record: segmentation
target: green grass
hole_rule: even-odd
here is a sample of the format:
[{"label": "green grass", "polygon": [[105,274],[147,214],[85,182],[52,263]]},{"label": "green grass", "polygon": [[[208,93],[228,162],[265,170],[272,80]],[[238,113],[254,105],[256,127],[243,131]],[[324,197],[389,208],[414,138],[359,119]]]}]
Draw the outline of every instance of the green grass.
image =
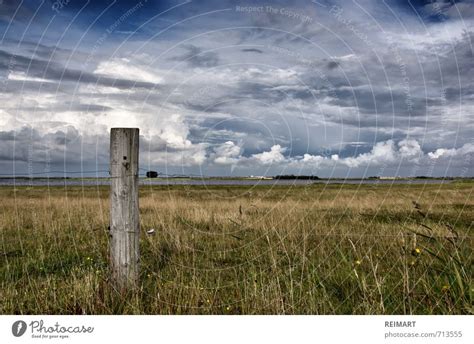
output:
[{"label": "green grass", "polygon": [[[415,185],[377,185],[241,186],[142,186],[140,191],[141,235],[141,272],[139,289],[124,295],[114,290],[108,279],[108,187],[0,187],[1,273],[0,314],[353,314],[472,314],[472,226],[474,217],[473,182],[449,184]],[[145,231],[156,228],[156,235],[148,236]],[[411,201],[416,201],[422,209],[416,209]]]}]

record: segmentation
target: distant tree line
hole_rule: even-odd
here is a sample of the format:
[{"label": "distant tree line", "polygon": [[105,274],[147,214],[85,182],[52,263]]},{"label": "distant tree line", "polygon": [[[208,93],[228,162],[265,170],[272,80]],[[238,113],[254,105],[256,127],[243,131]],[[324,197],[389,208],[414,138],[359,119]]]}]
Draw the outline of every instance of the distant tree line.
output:
[{"label": "distant tree line", "polygon": [[273,177],[274,179],[287,180],[316,180],[321,179],[317,176],[309,175],[278,175]]}]

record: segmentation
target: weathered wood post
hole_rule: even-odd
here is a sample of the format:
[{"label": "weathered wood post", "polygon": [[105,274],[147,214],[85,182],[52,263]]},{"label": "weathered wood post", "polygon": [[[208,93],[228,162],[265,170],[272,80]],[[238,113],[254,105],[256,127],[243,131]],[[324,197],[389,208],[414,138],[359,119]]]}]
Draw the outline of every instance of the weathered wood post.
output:
[{"label": "weathered wood post", "polygon": [[111,181],[110,204],[110,259],[112,280],[116,287],[121,290],[131,289],[137,286],[139,275],[139,233],[140,229],[139,216],[138,177],[139,147],[139,128],[112,128],[110,136],[110,167]]}]

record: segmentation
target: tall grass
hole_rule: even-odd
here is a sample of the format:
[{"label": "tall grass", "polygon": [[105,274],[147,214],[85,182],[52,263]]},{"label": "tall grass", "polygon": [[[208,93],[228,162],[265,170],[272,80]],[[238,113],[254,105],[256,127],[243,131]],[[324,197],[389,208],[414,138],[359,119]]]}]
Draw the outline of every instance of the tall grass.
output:
[{"label": "tall grass", "polygon": [[[107,187],[29,188],[1,187],[0,192],[1,267],[0,313],[121,314],[459,314],[472,313],[472,223],[474,217],[473,184],[375,186],[321,185],[292,187],[172,186],[142,187],[140,197],[141,227],[141,273],[139,289],[126,295],[114,291],[108,280],[108,224],[109,204]],[[155,228],[155,235],[147,235],[146,230]]]}]

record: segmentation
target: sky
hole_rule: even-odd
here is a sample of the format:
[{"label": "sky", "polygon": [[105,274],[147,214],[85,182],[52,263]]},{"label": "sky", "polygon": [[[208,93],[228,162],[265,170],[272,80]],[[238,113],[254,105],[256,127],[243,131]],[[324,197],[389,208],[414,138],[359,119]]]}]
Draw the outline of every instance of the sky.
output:
[{"label": "sky", "polygon": [[474,157],[474,1],[416,0],[226,1],[144,0],[140,1],[30,0],[0,0],[0,175],[7,176],[106,175],[109,168],[109,134],[112,127],[140,127],[140,171],[155,170],[161,173],[213,176],[233,176],[289,174],[328,177],[407,176],[472,176]]}]

